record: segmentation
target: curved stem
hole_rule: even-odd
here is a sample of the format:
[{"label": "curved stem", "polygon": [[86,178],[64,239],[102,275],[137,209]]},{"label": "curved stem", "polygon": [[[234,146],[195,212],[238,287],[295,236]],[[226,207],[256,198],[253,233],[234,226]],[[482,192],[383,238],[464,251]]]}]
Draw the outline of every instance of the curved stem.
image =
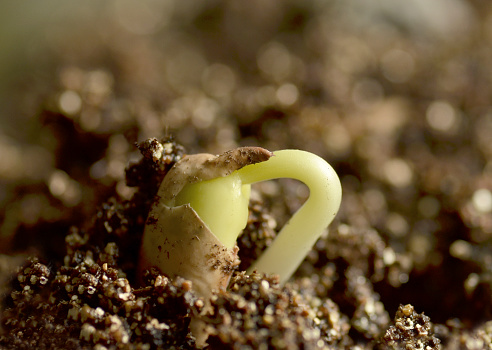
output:
[{"label": "curved stem", "polygon": [[310,191],[309,198],[282,229],[272,244],[249,269],[248,273],[257,270],[261,272],[279,274],[281,283],[286,282],[296,270],[322,233],[334,218],[340,206],[342,189],[338,176],[330,165],[321,158],[311,153],[299,150],[283,150],[274,152],[274,156],[264,162],[246,166],[237,171],[243,183],[248,184],[278,178],[291,178],[296,179],[306,184]]}]

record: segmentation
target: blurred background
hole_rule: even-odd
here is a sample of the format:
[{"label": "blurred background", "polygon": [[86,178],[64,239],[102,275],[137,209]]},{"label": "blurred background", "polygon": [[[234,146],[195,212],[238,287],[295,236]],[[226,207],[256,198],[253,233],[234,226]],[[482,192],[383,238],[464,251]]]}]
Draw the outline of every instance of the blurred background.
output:
[{"label": "blurred background", "polygon": [[[133,192],[125,183],[125,166],[140,156],[134,144],[150,137],[162,138],[171,135],[190,153],[203,152],[219,153],[238,146],[257,145],[270,149],[297,148],[316,153],[330,162],[341,175],[345,195],[338,221],[358,232],[376,232],[384,247],[384,272],[371,276],[375,282],[385,284],[378,290],[393,310],[399,303],[388,296],[397,288],[405,302],[412,302],[442,320],[454,315],[477,314],[477,320],[490,315],[490,300],[460,310],[461,301],[471,299],[480,284],[490,293],[491,268],[492,202],[492,9],[488,1],[436,0],[367,0],[209,1],[142,0],[86,1],[77,4],[48,0],[41,2],[1,2],[0,11],[0,252],[36,251],[51,257],[63,257],[63,245],[57,244],[71,225],[83,225],[98,204],[114,193],[129,199]],[[278,216],[295,210],[308,195],[302,186],[291,184],[287,186],[269,185],[261,189],[266,195],[282,192],[284,208],[270,207]],[[428,296],[437,290],[456,290],[456,294]],[[417,289],[427,298],[414,296]]]}]

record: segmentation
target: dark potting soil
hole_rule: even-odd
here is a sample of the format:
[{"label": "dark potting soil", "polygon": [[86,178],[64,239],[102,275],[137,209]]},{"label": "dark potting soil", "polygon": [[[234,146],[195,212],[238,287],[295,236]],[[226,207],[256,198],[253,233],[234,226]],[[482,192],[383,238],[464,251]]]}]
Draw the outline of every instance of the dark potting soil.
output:
[{"label": "dark potting soil", "polygon": [[[443,20],[411,26],[405,16],[387,9],[358,11],[340,5],[307,1],[270,4],[223,2],[190,9],[179,7],[170,24],[150,34],[135,33],[109,12],[81,31],[75,23],[60,34],[48,37],[47,51],[35,52],[36,67],[20,76],[8,94],[14,108],[7,125],[26,132],[0,141],[0,202],[0,280],[1,311],[0,349],[195,349],[197,344],[189,323],[196,318],[207,324],[209,349],[491,349],[492,339],[492,136],[491,10],[486,3],[457,1],[446,4],[448,28]],[[214,295],[208,310],[187,279],[171,279],[152,268],[138,283],[136,266],[145,222],[160,183],[169,169],[187,153],[219,153],[245,145],[265,147],[270,150],[293,148],[310,151],[326,159],[336,170],[342,182],[343,198],[339,214],[285,287],[278,284],[277,277],[243,273],[309,195],[304,187],[289,179],[262,183],[253,188],[248,224],[238,240],[240,265],[233,275],[227,292]],[[450,3],[465,7],[452,13]]]}]

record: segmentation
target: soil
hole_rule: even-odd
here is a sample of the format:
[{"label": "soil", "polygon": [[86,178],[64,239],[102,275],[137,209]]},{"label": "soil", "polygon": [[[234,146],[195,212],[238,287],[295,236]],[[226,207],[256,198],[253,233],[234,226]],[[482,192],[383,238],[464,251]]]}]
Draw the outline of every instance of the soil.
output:
[{"label": "soil", "polygon": [[[201,321],[209,334],[207,349],[492,349],[492,136],[491,8],[485,3],[455,1],[442,5],[437,1],[411,20],[404,13],[418,13],[417,7],[398,11],[382,0],[378,6],[326,4],[315,2],[217,2],[192,9],[178,3],[167,24],[144,31],[152,22],[109,7],[82,31],[78,22],[51,38],[36,67],[17,78],[19,89],[10,90],[16,113],[10,125],[27,125],[25,135],[6,137],[1,143],[0,280],[1,314],[0,349],[197,349],[192,322]],[[286,286],[279,285],[277,277],[243,273],[308,196],[307,190],[295,181],[283,180],[255,185],[248,223],[238,241],[240,263],[226,291],[212,296],[210,309],[185,278],[170,278],[154,268],[137,277],[138,255],[145,222],[162,180],[171,167],[187,154],[220,153],[241,146],[259,146],[271,150],[292,148],[310,151],[326,159],[339,174],[343,189],[342,209]],[[446,9],[446,20],[433,12]]]}]

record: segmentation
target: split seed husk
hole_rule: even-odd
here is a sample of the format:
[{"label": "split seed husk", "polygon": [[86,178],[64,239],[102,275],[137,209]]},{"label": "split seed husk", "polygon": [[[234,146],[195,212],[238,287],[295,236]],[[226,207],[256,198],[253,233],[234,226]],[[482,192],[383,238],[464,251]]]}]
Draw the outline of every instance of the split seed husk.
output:
[{"label": "split seed husk", "polygon": [[163,273],[171,277],[180,276],[192,281],[194,289],[198,295],[208,299],[214,291],[226,290],[231,274],[239,263],[237,255],[238,250],[237,246],[229,248],[222,243],[207,226],[191,206],[187,204],[174,206],[175,198],[185,186],[190,184],[226,176],[245,166],[268,160],[272,156],[271,152],[259,147],[242,147],[216,156],[209,154],[199,154],[187,156],[177,163],[173,167],[165,177],[159,189],[155,202],[147,219],[140,255],[139,270],[139,275],[143,276],[143,271],[153,266],[157,267]]}]

